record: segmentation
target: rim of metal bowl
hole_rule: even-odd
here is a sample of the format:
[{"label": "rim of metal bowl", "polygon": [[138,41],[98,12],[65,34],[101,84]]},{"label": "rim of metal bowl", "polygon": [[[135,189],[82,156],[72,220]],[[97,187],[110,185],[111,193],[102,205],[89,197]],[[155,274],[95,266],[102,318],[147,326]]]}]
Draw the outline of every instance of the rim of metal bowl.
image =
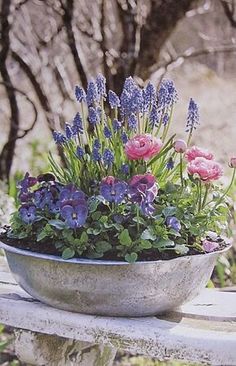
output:
[{"label": "rim of metal bowl", "polygon": [[110,266],[114,265],[118,266],[131,265],[150,264],[180,260],[185,260],[188,258],[211,256],[214,256],[225,252],[232,247],[232,244],[228,244],[224,249],[216,251],[209,253],[203,253],[192,255],[188,255],[182,256],[167,260],[142,261],[138,261],[131,264],[127,262],[123,261],[117,261],[97,259],[75,258],[65,260],[58,256],[38,253],[37,252],[33,252],[29,250],[20,249],[6,244],[0,241],[0,248],[8,252],[17,254],[19,255],[28,256],[40,259],[50,260],[54,261],[67,263],[82,264],[86,265],[90,264],[97,265],[106,265]]}]

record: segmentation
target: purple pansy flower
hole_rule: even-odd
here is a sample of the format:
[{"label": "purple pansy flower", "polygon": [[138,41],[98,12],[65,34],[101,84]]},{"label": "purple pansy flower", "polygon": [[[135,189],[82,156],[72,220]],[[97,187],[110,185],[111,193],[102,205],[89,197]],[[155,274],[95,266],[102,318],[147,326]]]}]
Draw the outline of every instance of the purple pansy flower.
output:
[{"label": "purple pansy flower", "polygon": [[127,183],[118,179],[117,179],[112,176],[107,176],[109,177],[104,178],[101,183],[100,186],[100,195],[104,197],[106,201],[111,202],[115,202],[116,204],[121,203],[124,199],[127,192]]},{"label": "purple pansy flower", "polygon": [[63,206],[73,201],[84,200],[85,203],[85,195],[81,190],[76,188],[73,184],[70,184],[66,186],[61,190],[59,200],[60,198],[61,206]]},{"label": "purple pansy flower", "polygon": [[157,194],[158,190],[156,182],[156,178],[151,174],[147,173],[149,174],[140,175],[136,175],[132,177],[129,183],[129,194],[130,198],[133,203],[141,203],[148,195],[148,198],[149,202],[154,200]]},{"label": "purple pansy flower", "polygon": [[78,201],[74,200],[76,201],[71,202],[71,204],[66,204],[62,207],[61,211],[61,215],[63,219],[64,218],[66,223],[70,228],[75,229],[80,227],[83,226],[87,218],[88,212],[87,204],[86,204],[85,200]]},{"label": "purple pansy flower", "polygon": [[37,183],[37,178],[33,177],[30,176],[28,172],[27,172],[24,177],[20,182],[19,180],[18,186],[20,189],[22,194],[24,192],[28,192],[28,189],[33,186]]},{"label": "purple pansy flower", "polygon": [[207,253],[213,252],[213,251],[219,247],[219,243],[214,241],[210,241],[206,239],[202,242],[202,243],[204,251]]},{"label": "purple pansy flower", "polygon": [[19,214],[22,220],[23,221],[27,224],[31,224],[35,221],[36,217],[36,207],[33,205],[22,205],[19,210]]},{"label": "purple pansy flower", "polygon": [[178,232],[181,230],[181,225],[179,221],[176,217],[172,216],[174,217],[167,217],[166,222],[168,227],[169,227],[174,230]]}]

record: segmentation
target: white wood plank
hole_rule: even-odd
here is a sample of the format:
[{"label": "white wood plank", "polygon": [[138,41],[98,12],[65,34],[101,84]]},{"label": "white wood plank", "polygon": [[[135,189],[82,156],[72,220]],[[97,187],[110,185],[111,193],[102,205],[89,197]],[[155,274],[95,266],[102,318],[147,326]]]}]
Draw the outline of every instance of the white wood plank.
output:
[{"label": "white wood plank", "polygon": [[212,330],[211,327],[212,322],[208,321],[208,326],[206,330],[199,324],[197,329],[189,325],[185,325],[182,321],[177,322],[162,320],[154,318],[139,318],[135,319],[99,317],[72,313],[52,308],[35,301],[32,302],[25,299],[16,298],[14,299],[0,296],[0,322],[17,328],[21,328],[47,334],[54,334],[63,337],[93,343],[102,343],[131,352],[143,354],[160,359],[177,359],[195,362],[204,362],[215,365],[236,365],[236,330],[235,326],[228,332],[227,327],[222,330]]}]

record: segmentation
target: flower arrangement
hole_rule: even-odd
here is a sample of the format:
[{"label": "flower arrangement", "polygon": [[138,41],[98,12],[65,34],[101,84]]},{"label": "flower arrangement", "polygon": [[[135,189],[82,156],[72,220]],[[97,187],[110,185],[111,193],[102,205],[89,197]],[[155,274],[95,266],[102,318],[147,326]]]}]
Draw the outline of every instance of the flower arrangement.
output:
[{"label": "flower arrangement", "polygon": [[223,173],[221,165],[215,161],[212,153],[191,144],[193,132],[199,124],[198,105],[191,98],[188,109],[186,128],[186,141],[177,139],[175,135],[169,136],[169,131],[173,118],[173,110],[178,97],[173,81],[163,80],[157,90],[150,81],[142,90],[131,77],[127,78],[120,97],[114,92],[106,89],[106,79],[100,74],[96,79],[89,82],[86,91],[77,85],[75,89],[75,95],[79,105],[79,111],[71,123],[66,123],[64,133],[55,131],[53,136],[63,155],[65,166],[60,166],[50,152],[49,156],[52,172],[33,178],[27,172],[23,180],[19,182],[19,209],[12,215],[11,226],[7,233],[8,239],[24,239],[24,244],[29,238],[32,245],[32,250],[57,254],[61,253],[64,259],[75,257],[98,258],[129,261],[167,259],[188,254],[208,253],[226,245],[221,235],[228,231],[228,218],[229,212],[227,194],[235,178],[236,158],[231,158],[230,165],[234,170],[230,186],[224,190],[218,182]]}]

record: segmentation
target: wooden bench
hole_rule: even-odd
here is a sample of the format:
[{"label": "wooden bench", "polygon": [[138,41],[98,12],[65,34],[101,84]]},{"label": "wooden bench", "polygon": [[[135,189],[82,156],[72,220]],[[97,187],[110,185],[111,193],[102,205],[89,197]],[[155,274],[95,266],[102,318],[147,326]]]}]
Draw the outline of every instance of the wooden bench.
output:
[{"label": "wooden bench", "polygon": [[20,288],[12,277],[4,260],[0,258],[0,323],[13,327],[15,331],[15,348],[17,356],[24,362],[35,365],[63,366],[61,365],[105,366],[112,365],[117,350],[122,350],[136,354],[140,354],[160,360],[183,360],[199,364],[222,365],[236,365],[236,294],[227,292],[221,292],[214,290],[204,290],[202,294],[190,303],[175,311],[163,316],[142,318],[114,318],[93,316],[73,313],[56,309],[43,304],[33,299]]}]

